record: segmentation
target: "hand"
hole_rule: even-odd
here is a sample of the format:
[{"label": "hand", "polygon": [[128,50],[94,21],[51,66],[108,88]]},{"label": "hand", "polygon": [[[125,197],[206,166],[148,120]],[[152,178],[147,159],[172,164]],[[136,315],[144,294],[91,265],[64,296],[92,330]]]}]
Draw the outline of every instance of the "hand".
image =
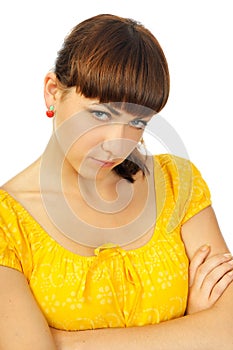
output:
[{"label": "hand", "polygon": [[220,254],[212,256],[208,258],[210,251],[210,247],[206,245],[200,248],[195,254],[190,263],[189,272],[189,293],[186,314],[191,314],[209,308],[215,304],[227,287],[233,280],[233,258],[231,254]]}]

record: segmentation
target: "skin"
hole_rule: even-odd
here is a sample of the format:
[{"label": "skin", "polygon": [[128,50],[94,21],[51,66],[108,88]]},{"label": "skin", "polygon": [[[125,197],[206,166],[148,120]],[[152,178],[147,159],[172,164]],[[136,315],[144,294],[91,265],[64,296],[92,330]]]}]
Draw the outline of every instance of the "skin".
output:
[{"label": "skin", "polygon": [[[52,330],[58,349],[105,349],[107,344],[108,348],[122,350],[127,346],[128,349],[138,349],[174,350],[182,349],[187,350],[216,350],[220,348],[224,345],[224,349],[230,350],[233,346],[232,331],[232,326],[233,318],[232,314],[233,286],[231,283],[232,279],[232,257],[221,252],[226,252],[227,248],[221,234],[212,208],[208,207],[192,218],[183,226],[182,233],[186,248],[189,252],[192,266],[191,273],[193,277],[191,290],[192,294],[188,307],[188,315],[177,319],[150,326],[121,329],[108,329],[80,332],[64,332]],[[209,242],[210,247],[205,244],[199,249],[196,247],[203,242]],[[195,241],[190,244],[190,238],[194,233],[196,236]],[[212,291],[217,299],[214,303]],[[223,277],[218,280],[220,274]]]},{"label": "skin", "polygon": [[[74,144],[66,155],[66,167],[67,171],[65,176],[69,178],[74,174],[85,177],[86,181],[90,180],[93,181],[94,167],[100,168],[97,181],[101,187],[102,179],[104,184],[102,187],[105,188],[109,184],[108,190],[111,190],[119,179],[111,170],[128,156],[141,138],[143,133],[143,127],[152,117],[139,118],[115,109],[115,113],[110,112],[107,105],[99,104],[98,99],[89,99],[76,92],[76,88],[71,88],[65,98],[62,98],[62,91],[58,89],[55,74],[49,73],[45,79],[45,95],[46,105],[55,105],[56,111],[56,120],[54,128],[56,130],[74,115],[79,115],[78,124],[74,126],[80,130],[80,118],[85,124],[79,138]],[[114,163],[106,169],[100,167],[101,164],[97,162],[99,160],[108,160]],[[83,161],[85,165],[79,167]],[[85,114],[83,119],[81,113]],[[129,142],[122,142],[127,139]],[[66,182],[66,177],[62,179]]]},{"label": "skin", "polygon": [[[190,262],[190,291],[186,316],[151,326],[121,329],[105,329],[92,331],[74,332],[65,332],[49,328],[31,293],[25,278],[20,272],[6,267],[0,267],[0,307],[1,311],[0,322],[1,335],[0,340],[0,349],[8,350],[29,349],[39,350],[68,349],[103,349],[111,347],[112,350],[131,349],[180,350],[187,349],[212,350],[219,349],[224,342],[224,350],[232,349],[233,343],[232,331],[233,317],[233,286],[231,282],[233,278],[233,269],[232,258],[226,245],[219,228],[213,209],[209,206],[187,221],[182,228],[182,236]],[[91,129],[91,138],[84,134],[70,149],[66,156],[62,171],[62,176],[64,192],[74,210],[77,209],[76,203],[81,197],[75,182],[77,173],[84,179],[84,188],[87,192],[90,185],[95,179],[100,194],[105,199],[113,201],[116,197],[116,185],[119,179],[112,171],[113,167],[122,161],[122,148],[117,147],[110,141],[120,138],[126,138],[136,143],[140,140],[143,130],[132,126],[131,122],[136,118],[124,113],[124,124],[111,124],[108,120],[105,126],[90,113],[90,124],[101,123],[102,126],[97,134]],[[47,229],[58,242],[71,251],[84,255],[93,255],[93,249],[78,244],[65,237],[53,227],[46,216],[41,201],[39,189],[39,180],[40,158],[25,170],[2,187],[14,195]],[[57,129],[74,114],[88,108],[99,101],[86,99],[72,88],[64,100],[54,73],[49,73],[45,79],[45,99],[47,107],[54,104],[56,112],[56,122],[53,128]],[[135,195],[132,201],[132,207],[122,212],[117,218],[124,223],[127,217],[132,216],[134,211],[140,212],[141,208],[138,198],[146,188],[146,184],[142,175],[138,174],[134,185]],[[90,174],[95,174],[96,165],[96,161],[92,159],[85,161],[90,149],[95,151],[95,156],[108,156],[114,164],[101,168],[96,179]],[[128,244],[124,249],[133,249],[146,243],[151,235],[150,229],[143,238],[138,239],[136,243]],[[83,202],[81,215],[84,219],[87,208]],[[103,224],[110,225],[107,216],[102,216]],[[98,220],[97,214],[92,210],[92,221]],[[99,144],[104,144],[104,149],[100,152]],[[73,194],[73,202],[69,194]],[[112,222],[113,226],[117,223]]]}]

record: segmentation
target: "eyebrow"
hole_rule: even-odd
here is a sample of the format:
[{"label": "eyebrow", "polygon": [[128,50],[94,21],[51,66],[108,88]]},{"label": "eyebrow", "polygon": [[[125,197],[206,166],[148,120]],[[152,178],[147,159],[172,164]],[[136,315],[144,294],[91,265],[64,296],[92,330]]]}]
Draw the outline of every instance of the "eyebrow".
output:
[{"label": "eyebrow", "polygon": [[[93,103],[92,106],[102,106],[106,108],[112,113],[117,116],[121,116],[123,114],[119,112],[119,111],[112,107],[108,104],[102,103]],[[154,115],[154,113],[150,114],[152,115],[138,115],[132,120],[144,119],[148,118],[152,118]]]},{"label": "eyebrow", "polygon": [[102,103],[104,104],[94,103],[93,102],[92,106],[102,106],[106,108],[112,113],[117,116],[119,116],[122,114],[119,112],[115,109],[107,104]]}]

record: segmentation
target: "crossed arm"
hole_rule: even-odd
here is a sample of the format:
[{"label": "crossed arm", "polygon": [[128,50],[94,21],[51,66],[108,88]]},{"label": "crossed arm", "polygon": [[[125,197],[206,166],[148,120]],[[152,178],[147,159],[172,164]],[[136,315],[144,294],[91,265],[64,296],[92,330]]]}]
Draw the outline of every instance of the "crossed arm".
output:
[{"label": "crossed arm", "polygon": [[[183,226],[182,235],[187,253],[191,261],[190,268],[190,289],[187,313],[184,317],[155,325],[120,329],[103,329],[90,331],[66,332],[49,328],[33,298],[23,276],[19,272],[6,268],[0,268],[0,308],[1,312],[0,321],[1,334],[0,339],[0,350],[28,350],[32,348],[36,350],[84,350],[101,349],[122,350],[126,348],[130,349],[177,350],[214,350],[224,347],[224,350],[233,350],[233,284],[231,284],[233,267],[230,256],[225,256],[228,250],[220,232],[213,210],[209,207],[193,217]],[[201,247],[207,243],[206,250]]]}]

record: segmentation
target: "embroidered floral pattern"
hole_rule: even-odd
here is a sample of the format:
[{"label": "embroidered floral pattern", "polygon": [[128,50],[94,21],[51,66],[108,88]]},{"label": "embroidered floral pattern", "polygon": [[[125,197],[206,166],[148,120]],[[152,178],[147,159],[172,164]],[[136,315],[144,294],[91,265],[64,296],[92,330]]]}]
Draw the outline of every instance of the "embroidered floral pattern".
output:
[{"label": "embroidered floral pattern", "polygon": [[[28,280],[32,291],[50,326],[66,330],[78,330],[108,327],[123,327],[152,324],[180,316],[185,312],[188,288],[188,261],[180,234],[180,225],[205,207],[211,204],[208,189],[198,170],[192,165],[191,183],[186,181],[185,173],[190,165],[184,160],[180,159],[176,162],[185,172],[178,171],[174,163],[174,157],[164,155],[155,157],[157,166],[159,164],[165,192],[161,190],[160,184],[158,184],[157,199],[161,209],[158,216],[155,231],[152,239],[142,247],[135,250],[125,251],[118,247],[109,246],[96,250],[96,256],[82,257],[68,251],[53,240],[37,223],[24,208],[5,192],[0,190],[0,264],[18,269],[24,273]],[[168,222],[172,223],[172,231],[167,230]],[[176,204],[179,196],[179,205]],[[185,197],[187,193],[189,198]]]}]

